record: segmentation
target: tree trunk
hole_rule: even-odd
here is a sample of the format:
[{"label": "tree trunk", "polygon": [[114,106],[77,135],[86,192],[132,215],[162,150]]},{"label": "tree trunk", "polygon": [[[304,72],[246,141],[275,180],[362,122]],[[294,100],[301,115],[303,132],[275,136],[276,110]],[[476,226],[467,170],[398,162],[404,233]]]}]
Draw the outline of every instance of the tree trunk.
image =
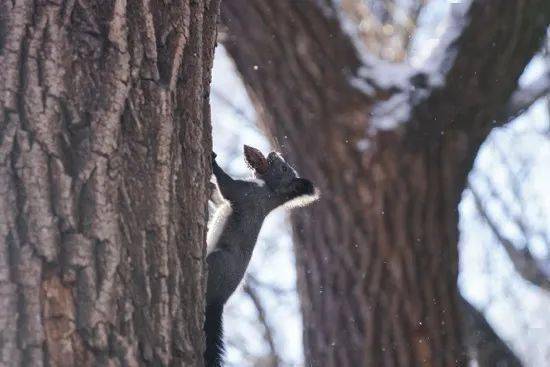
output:
[{"label": "tree trunk", "polygon": [[[464,17],[450,31],[458,34],[435,50],[445,55],[432,71],[409,70],[399,83],[386,85],[400,75],[387,75],[406,68],[387,65],[383,68],[365,64],[338,22],[338,12],[330,1],[301,1],[234,0],[222,2],[221,18],[228,32],[225,44],[243,78],[265,128],[303,175],[312,179],[322,188],[322,200],[310,210],[301,210],[292,215],[303,318],[306,366],[453,366],[465,364],[457,283],[458,205],[468,172],[478,149],[517,86],[517,79],[543,38],[550,14],[550,6],[546,1],[507,2],[474,0]],[[363,90],[357,88],[360,73]]]},{"label": "tree trunk", "polygon": [[219,0],[186,0],[170,3],[120,0],[97,2],[63,0],[46,2],[16,0],[0,2],[0,239],[0,365],[5,366],[160,366],[202,366],[202,339],[207,188],[210,175],[211,130],[209,110],[209,93]]}]

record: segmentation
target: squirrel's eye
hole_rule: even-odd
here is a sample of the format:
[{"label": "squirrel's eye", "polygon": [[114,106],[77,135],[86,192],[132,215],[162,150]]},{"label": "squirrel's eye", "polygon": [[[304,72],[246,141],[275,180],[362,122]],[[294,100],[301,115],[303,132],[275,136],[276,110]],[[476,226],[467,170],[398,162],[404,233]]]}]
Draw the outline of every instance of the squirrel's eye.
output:
[{"label": "squirrel's eye", "polygon": [[286,166],[282,166],[283,172],[287,172],[288,171],[288,167]]}]

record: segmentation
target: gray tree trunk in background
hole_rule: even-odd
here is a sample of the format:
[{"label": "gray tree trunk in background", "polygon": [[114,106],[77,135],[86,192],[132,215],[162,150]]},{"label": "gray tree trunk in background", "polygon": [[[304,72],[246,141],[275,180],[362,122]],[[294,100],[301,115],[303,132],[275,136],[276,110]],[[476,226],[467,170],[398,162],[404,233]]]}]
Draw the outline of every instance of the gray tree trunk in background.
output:
[{"label": "gray tree trunk in background", "polygon": [[297,164],[301,173],[318,184],[323,192],[322,200],[310,209],[297,211],[292,217],[297,259],[298,283],[303,315],[306,366],[340,367],[375,366],[462,366],[466,364],[465,342],[457,289],[458,257],[458,204],[474,159],[481,144],[509,107],[520,75],[541,44],[550,18],[550,2],[543,0],[516,1],[474,0],[465,17],[451,18],[451,28],[436,50],[427,73],[417,71],[400,78],[402,70],[388,66],[364,68],[350,39],[339,23],[335,1],[307,1],[229,0],[222,2],[221,20],[228,32],[224,43],[234,60],[265,127],[289,160]]},{"label": "gray tree trunk in background", "polygon": [[184,0],[169,2],[119,0],[100,2],[62,0],[45,2],[22,0],[0,1],[0,366],[202,366],[203,335],[204,253],[206,226],[207,183],[210,176],[211,131],[209,109],[209,94],[219,0]]}]

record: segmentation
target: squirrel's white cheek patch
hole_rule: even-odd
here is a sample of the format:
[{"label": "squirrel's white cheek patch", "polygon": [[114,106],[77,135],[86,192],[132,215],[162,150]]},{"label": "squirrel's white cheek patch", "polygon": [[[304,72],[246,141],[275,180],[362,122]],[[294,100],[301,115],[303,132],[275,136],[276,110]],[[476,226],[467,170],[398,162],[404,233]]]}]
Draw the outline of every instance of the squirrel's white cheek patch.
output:
[{"label": "squirrel's white cheek patch", "polygon": [[311,204],[320,198],[320,190],[317,188],[315,188],[313,193],[299,196],[283,204],[284,207],[290,209],[300,207],[304,207]]}]

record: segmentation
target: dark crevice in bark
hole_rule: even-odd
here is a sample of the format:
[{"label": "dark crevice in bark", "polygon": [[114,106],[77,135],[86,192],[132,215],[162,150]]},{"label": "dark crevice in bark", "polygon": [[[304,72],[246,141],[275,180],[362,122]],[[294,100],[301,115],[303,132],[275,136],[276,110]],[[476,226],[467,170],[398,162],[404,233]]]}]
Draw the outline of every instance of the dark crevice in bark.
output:
[{"label": "dark crevice in bark", "polygon": [[[31,2],[3,3],[0,7],[0,69],[0,123],[2,134],[0,141],[0,211],[4,214],[0,226],[0,334],[0,364],[41,366],[102,365],[202,365],[202,333],[207,184],[209,180],[210,123],[208,93],[215,42],[218,1],[183,1],[168,6],[161,4],[131,3],[121,0],[102,6],[69,1],[36,5]],[[164,63],[164,87],[151,68],[160,58]],[[141,70],[146,70],[156,83],[143,82]]]}]

